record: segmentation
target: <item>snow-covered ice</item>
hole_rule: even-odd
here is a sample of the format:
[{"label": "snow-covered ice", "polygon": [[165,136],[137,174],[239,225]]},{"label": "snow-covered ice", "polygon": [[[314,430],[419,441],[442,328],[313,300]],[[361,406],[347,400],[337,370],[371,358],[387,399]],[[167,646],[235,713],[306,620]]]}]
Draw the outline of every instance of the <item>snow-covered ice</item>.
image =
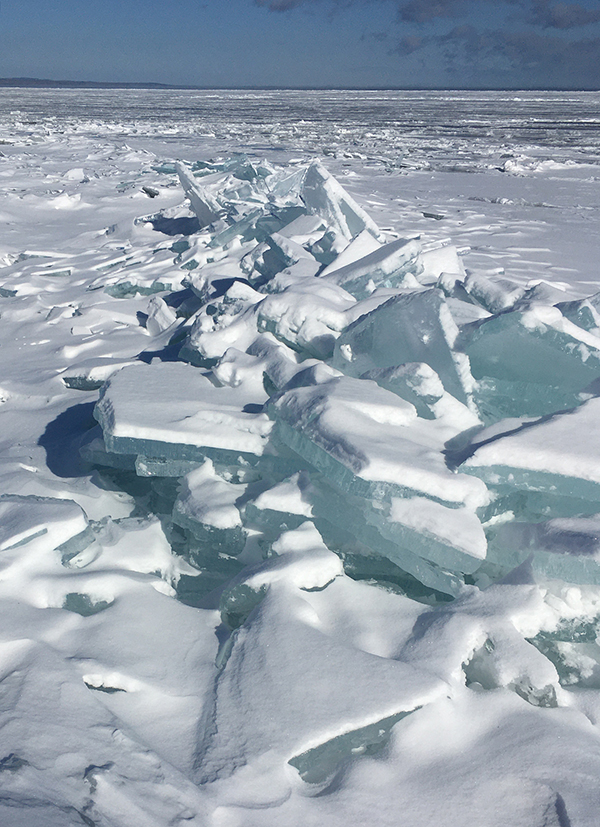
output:
[{"label": "snow-covered ice", "polygon": [[423,827],[597,827],[600,771],[600,334],[598,194],[600,97],[599,93],[195,92],[0,89],[0,416],[0,824],[10,827],[167,827],[337,827],[342,824]]}]

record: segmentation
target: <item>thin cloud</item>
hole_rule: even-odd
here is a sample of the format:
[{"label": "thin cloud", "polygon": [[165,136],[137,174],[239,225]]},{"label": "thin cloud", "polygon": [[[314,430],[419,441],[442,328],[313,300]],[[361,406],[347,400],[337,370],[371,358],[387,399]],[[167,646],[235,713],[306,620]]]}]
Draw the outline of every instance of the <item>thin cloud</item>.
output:
[{"label": "thin cloud", "polygon": [[284,12],[306,4],[308,0],[255,0],[256,6],[265,7],[270,11]]},{"label": "thin cloud", "polygon": [[533,0],[530,19],[531,23],[545,28],[566,29],[584,26],[595,23],[600,22],[600,10],[594,10],[588,9],[579,4],[553,3],[548,0]]},{"label": "thin cloud", "polygon": [[438,18],[451,18],[459,16],[465,13],[465,4],[464,0],[411,0],[408,3],[400,4],[399,9],[399,19],[405,22],[425,23]]},{"label": "thin cloud", "polygon": [[596,88],[600,83],[600,37],[571,40],[556,35],[510,29],[480,30],[469,24],[456,26],[444,35],[418,37],[401,37],[393,51],[404,56],[428,48],[433,48],[443,57],[449,76],[472,80],[477,77],[483,82],[488,82],[495,77],[529,79],[533,84],[569,85],[585,78],[585,88]]}]

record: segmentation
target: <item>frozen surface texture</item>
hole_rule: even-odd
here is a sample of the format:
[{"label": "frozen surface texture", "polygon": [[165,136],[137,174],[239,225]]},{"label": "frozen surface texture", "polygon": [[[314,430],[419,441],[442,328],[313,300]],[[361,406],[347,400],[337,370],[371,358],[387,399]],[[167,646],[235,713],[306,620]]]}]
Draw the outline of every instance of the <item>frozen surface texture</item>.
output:
[{"label": "frozen surface texture", "polygon": [[600,100],[596,93],[177,92],[1,90],[0,416],[0,824],[4,827],[347,827],[508,827],[597,827],[600,808],[600,298],[597,273],[600,142],[592,128]]}]

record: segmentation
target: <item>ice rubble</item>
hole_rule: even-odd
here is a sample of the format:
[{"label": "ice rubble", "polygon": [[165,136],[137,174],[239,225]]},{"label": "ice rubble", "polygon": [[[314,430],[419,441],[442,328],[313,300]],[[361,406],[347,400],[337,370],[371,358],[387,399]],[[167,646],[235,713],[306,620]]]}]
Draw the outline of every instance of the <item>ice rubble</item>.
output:
[{"label": "ice rubble", "polygon": [[[104,382],[95,415],[103,430],[104,452],[86,447],[86,457],[116,468],[122,455],[146,478],[183,478],[181,493],[171,488],[173,530],[223,549],[214,532],[236,530],[235,557],[244,538],[260,533],[266,554],[280,525],[295,526],[307,511],[273,503],[269,496],[301,471],[309,514],[325,534],[341,537],[349,529],[368,561],[381,555],[437,593],[457,595],[463,582],[498,576],[526,556],[497,552],[513,521],[590,515],[596,507],[595,457],[585,436],[587,458],[579,460],[570,425],[560,438],[560,421],[582,419],[577,434],[593,433],[595,381],[600,373],[600,345],[592,302],[545,304],[545,293],[465,271],[453,245],[422,245],[418,238],[389,240],[318,161],[290,174],[265,166],[260,173],[242,157],[214,166],[176,167],[183,188],[203,230],[193,247],[197,261],[187,280],[199,303],[175,338],[176,316],[162,300],[152,299],[147,327],[178,342],[179,360],[123,368]],[[220,496],[233,507],[231,527],[212,525],[205,517]],[[460,308],[466,304],[479,304],[484,316],[475,322]],[[584,580],[597,582],[589,559]],[[485,561],[488,542],[495,551],[493,565]]]},{"label": "ice rubble", "polygon": [[[132,504],[132,514],[89,520],[74,499],[48,499],[28,491],[0,498],[2,564],[11,576],[0,588],[15,600],[22,566],[35,558],[55,584],[37,603],[97,621],[126,647],[123,624],[142,624],[136,612],[152,616],[144,635],[169,647],[160,618],[184,629],[168,662],[180,665],[159,692],[150,666],[138,657],[125,675],[109,650],[73,630],[62,645],[82,673],[75,705],[88,709],[88,691],[103,698],[102,728],[115,715],[186,777],[185,784],[166,773],[190,820],[203,811],[186,784],[215,784],[230,807],[280,810],[286,825],[305,821],[294,794],[300,779],[318,792],[338,796],[336,779],[369,773],[369,756],[379,752],[397,775],[404,754],[419,762],[419,738],[443,719],[450,697],[467,720],[473,707],[485,725],[471,737],[479,750],[500,716],[531,716],[535,707],[570,712],[569,687],[600,686],[600,649],[596,642],[599,612],[593,597],[576,601],[567,584],[600,584],[600,493],[597,380],[600,374],[600,332],[597,299],[552,303],[548,292],[465,272],[455,246],[387,236],[318,161],[290,172],[237,157],[222,163],[173,166],[197,219],[193,232],[160,251],[178,271],[136,273],[135,254],[114,257],[87,287],[140,309],[146,343],[136,359],[115,335],[113,352],[89,356],[89,341],[63,353],[60,374],[67,388],[100,392],[94,413],[97,424],[72,446],[99,486]],[[105,737],[97,735],[98,763],[90,771],[93,807],[77,793],[62,794],[79,813],[112,812],[113,793],[127,775],[145,778],[139,753],[131,749],[131,767],[113,766]],[[32,732],[15,728],[14,750],[0,770],[27,773],[37,783]],[[518,798],[555,813],[564,805],[537,777],[527,777]],[[142,233],[179,218],[176,206],[132,225]],[[533,720],[544,743],[565,718]],[[98,319],[84,306],[76,318],[92,335]],[[162,707],[180,710],[173,734],[167,717],[147,713]],[[15,277],[2,287],[8,302],[24,289]],[[129,572],[125,585],[103,574],[107,565]],[[177,615],[173,595],[202,613]],[[514,735],[519,766],[527,765],[527,748]],[[341,809],[362,789],[364,778],[347,790]],[[456,734],[444,732],[446,750],[456,752]],[[547,601],[531,577],[550,584]],[[494,755],[499,764],[507,747],[499,740]],[[62,667],[53,661],[47,667],[63,681]],[[64,572],[79,574],[75,592]],[[133,270],[115,279],[111,266]],[[81,751],[79,734],[74,732],[72,750]],[[198,686],[181,663],[191,664]],[[523,803],[523,825],[532,811]],[[352,761],[365,755],[363,771]]]}]

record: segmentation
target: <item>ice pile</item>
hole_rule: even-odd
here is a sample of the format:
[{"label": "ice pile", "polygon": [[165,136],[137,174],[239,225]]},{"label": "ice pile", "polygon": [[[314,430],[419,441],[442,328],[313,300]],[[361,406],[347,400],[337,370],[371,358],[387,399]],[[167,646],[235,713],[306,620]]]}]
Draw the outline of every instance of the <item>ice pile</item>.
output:
[{"label": "ice pile", "polygon": [[[418,238],[389,239],[318,161],[290,172],[265,164],[255,167],[242,157],[219,165],[176,168],[201,230],[180,257],[198,306],[182,326],[161,299],[155,298],[148,321],[178,344],[179,359],[125,367],[104,384],[95,414],[104,436],[100,452],[106,465],[127,464],[152,481],[167,530],[186,557],[200,568],[195,589],[214,587],[214,566],[228,573],[249,537],[268,555],[282,527],[295,527],[308,517],[357,576],[428,589],[431,595],[457,596],[465,583],[494,581],[533,553],[534,567],[576,582],[600,583],[600,566],[575,545],[563,551],[545,549],[538,533],[522,545],[523,526],[560,517],[586,518],[599,511],[600,489],[594,433],[595,380],[600,376],[600,333],[594,299],[551,306],[539,285],[528,288],[466,272],[453,245],[423,245]],[[179,490],[173,482],[166,496],[165,480],[182,479]]]},{"label": "ice pile", "polygon": [[[28,790],[36,789],[52,827],[64,816],[86,824],[290,825],[342,823],[396,825],[400,805],[413,826],[466,823],[464,800],[477,823],[505,827],[504,795],[509,798],[511,825],[591,823],[600,761],[592,702],[581,690],[600,688],[599,616],[600,554],[600,298],[560,301],[544,283],[525,286],[466,271],[455,245],[383,231],[318,161],[279,167],[237,156],[224,161],[156,165],[187,200],[132,222],[135,233],[175,235],[137,272],[135,249],[87,282],[86,295],[141,323],[60,350],[60,367],[44,366],[44,381],[97,397],[93,420],[63,445],[79,453],[90,482],[29,479],[23,467],[10,478],[15,491],[0,498],[1,598],[16,606],[15,625],[36,630],[37,616],[18,606],[28,571],[37,571],[32,612],[53,611],[52,622],[38,641],[28,696],[15,690],[19,711],[3,730],[12,751],[0,759],[8,808],[31,807]],[[27,715],[37,697],[78,719],[65,754],[39,743]],[[76,687],[65,701],[39,689],[47,668],[55,685]],[[6,277],[3,296],[16,307],[22,285]],[[546,757],[539,772],[531,756],[532,740]],[[90,327],[101,318],[88,306],[78,311]],[[72,307],[68,300],[47,315],[49,324]],[[443,807],[457,789],[452,817]],[[432,776],[445,794],[429,795]],[[562,779],[569,807],[556,788]],[[552,746],[565,733],[560,754]]]}]

